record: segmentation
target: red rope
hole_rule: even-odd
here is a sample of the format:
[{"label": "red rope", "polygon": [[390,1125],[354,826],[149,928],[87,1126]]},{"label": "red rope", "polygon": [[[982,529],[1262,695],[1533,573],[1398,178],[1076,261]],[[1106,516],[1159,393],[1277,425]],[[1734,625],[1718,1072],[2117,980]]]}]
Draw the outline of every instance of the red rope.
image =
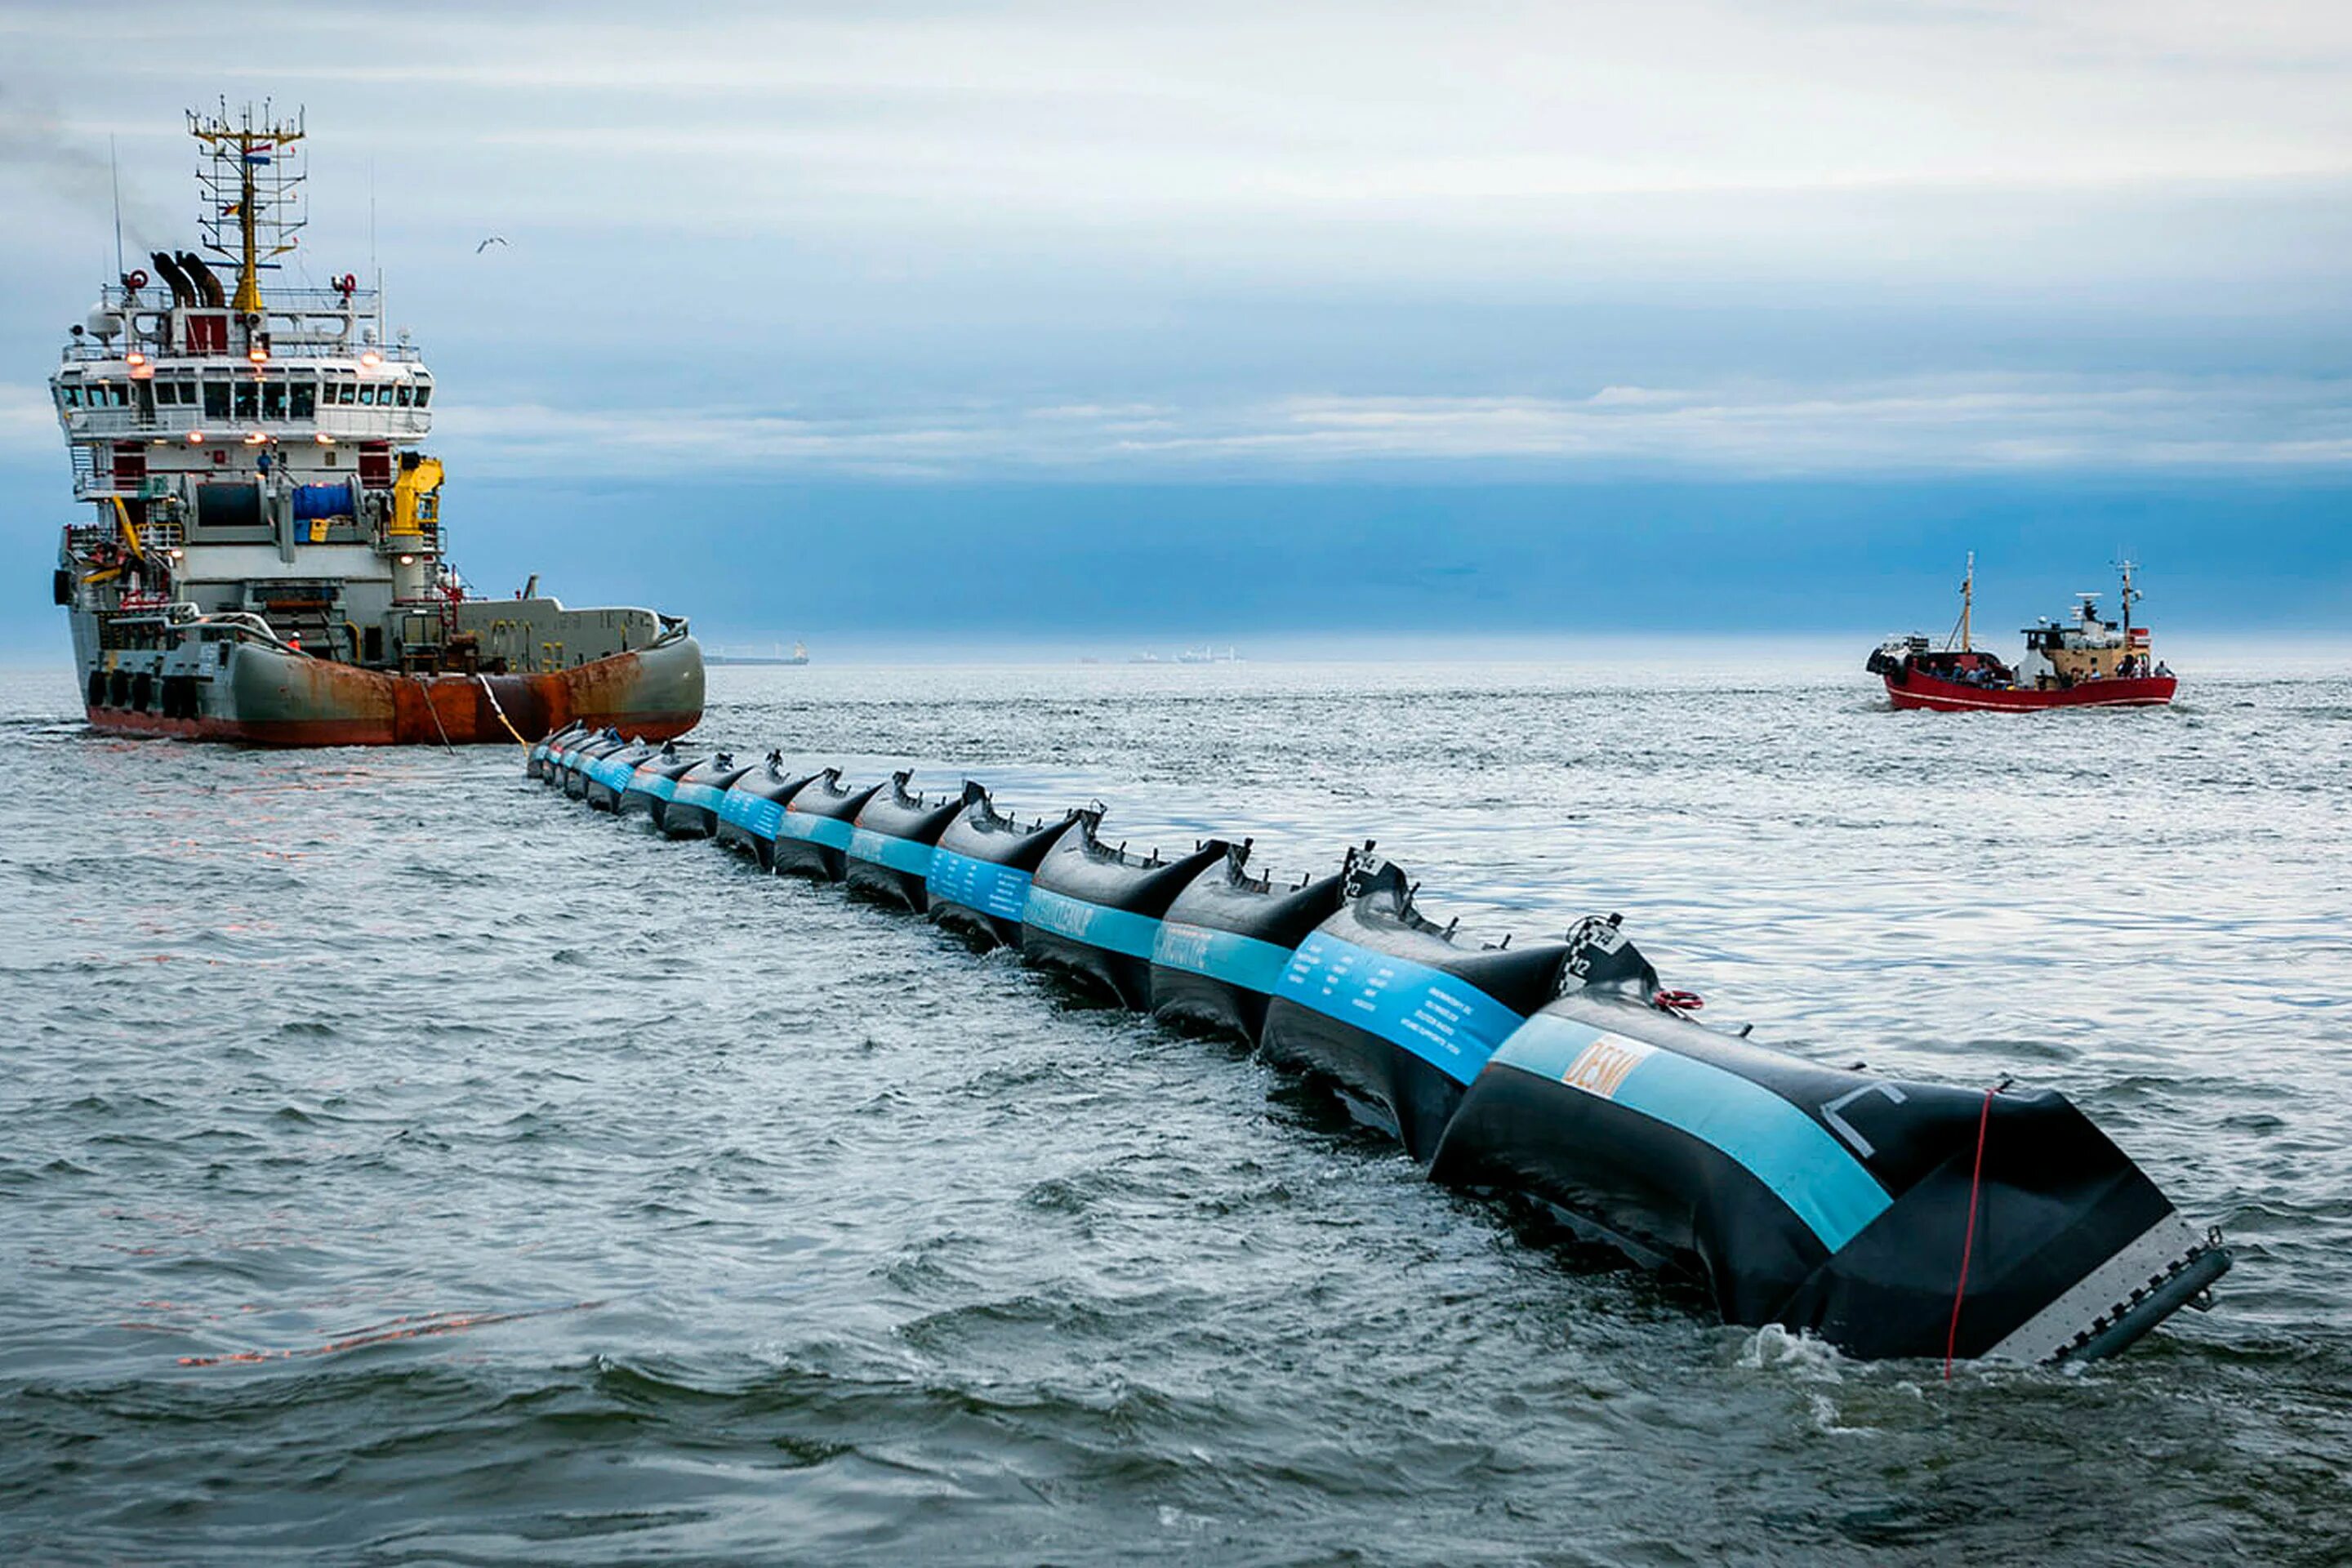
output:
[{"label": "red rope", "polygon": [[1948,1331],[1943,1376],[1946,1383],[1951,1380],[1961,1310],[1971,1258],[1974,1233],[1976,1229],[1984,1152],[1991,1102],[1999,1089],[1987,1089],[1981,1107],[1966,1230],[1955,1297]]}]

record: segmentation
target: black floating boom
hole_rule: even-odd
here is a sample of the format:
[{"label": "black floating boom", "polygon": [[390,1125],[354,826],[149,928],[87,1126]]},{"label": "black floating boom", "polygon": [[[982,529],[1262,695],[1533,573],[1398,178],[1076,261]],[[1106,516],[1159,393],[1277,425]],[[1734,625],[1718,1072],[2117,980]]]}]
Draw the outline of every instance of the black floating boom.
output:
[{"label": "black floating boom", "polygon": [[640,803],[666,835],[715,837],[756,852],[763,868],[840,881],[987,945],[1005,945],[1117,1005],[1242,1037],[1275,1062],[1328,1084],[1360,1118],[1396,1136],[1435,1181],[1536,1201],[1578,1231],[1695,1283],[1729,1323],[1810,1331],[1854,1356],[2084,1360],[2116,1353],[2182,1305],[2201,1304],[2231,1259],[2216,1232],[2198,1233],[2117,1147],[2059,1093],[1913,1083],[1811,1063],[1694,1022],[1696,996],[1666,989],[1613,917],[1583,921],[1563,942],[1473,947],[1423,915],[1405,874],[1366,847],[1348,852],[1339,873],[1284,889],[1248,873],[1249,845],[1211,840],[1171,860],[1107,843],[1098,805],[1023,826],[976,784],[928,805],[900,773],[887,784],[845,787],[837,771],[798,772],[775,752],[748,768],[575,725],[530,748],[530,776],[624,816]]}]

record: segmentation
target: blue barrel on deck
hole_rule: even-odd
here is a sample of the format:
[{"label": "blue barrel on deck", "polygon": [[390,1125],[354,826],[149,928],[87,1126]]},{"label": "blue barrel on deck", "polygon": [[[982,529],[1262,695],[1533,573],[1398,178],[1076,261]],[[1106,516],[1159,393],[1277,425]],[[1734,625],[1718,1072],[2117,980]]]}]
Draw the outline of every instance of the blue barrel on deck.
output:
[{"label": "blue barrel on deck", "polygon": [[292,492],[293,516],[297,521],[311,521],[354,516],[354,500],[352,485],[345,481],[327,484],[307,484],[295,487]]}]

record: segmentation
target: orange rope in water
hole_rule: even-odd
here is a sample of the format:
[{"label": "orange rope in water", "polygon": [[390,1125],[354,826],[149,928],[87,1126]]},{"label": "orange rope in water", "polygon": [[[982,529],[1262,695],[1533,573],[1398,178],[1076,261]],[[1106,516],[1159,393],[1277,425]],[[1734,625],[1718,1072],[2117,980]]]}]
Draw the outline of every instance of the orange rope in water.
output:
[{"label": "orange rope in water", "polygon": [[1967,1226],[1948,1339],[1944,1368],[1944,1381],[1951,1381],[1959,1321],[1972,1252],[1973,1237],[1977,1224],[1983,1163],[1990,1105],[1999,1087],[1986,1090],[1982,1103],[1969,1198]]}]

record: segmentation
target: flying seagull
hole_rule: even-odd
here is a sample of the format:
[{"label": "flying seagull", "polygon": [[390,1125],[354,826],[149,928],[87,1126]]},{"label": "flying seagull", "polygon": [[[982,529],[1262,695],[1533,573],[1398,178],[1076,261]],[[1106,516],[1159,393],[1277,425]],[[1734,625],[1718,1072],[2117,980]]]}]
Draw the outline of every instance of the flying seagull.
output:
[{"label": "flying seagull", "polygon": [[502,236],[493,235],[482,240],[477,247],[477,254],[479,255],[494,245],[504,247],[509,245],[509,241]]}]

